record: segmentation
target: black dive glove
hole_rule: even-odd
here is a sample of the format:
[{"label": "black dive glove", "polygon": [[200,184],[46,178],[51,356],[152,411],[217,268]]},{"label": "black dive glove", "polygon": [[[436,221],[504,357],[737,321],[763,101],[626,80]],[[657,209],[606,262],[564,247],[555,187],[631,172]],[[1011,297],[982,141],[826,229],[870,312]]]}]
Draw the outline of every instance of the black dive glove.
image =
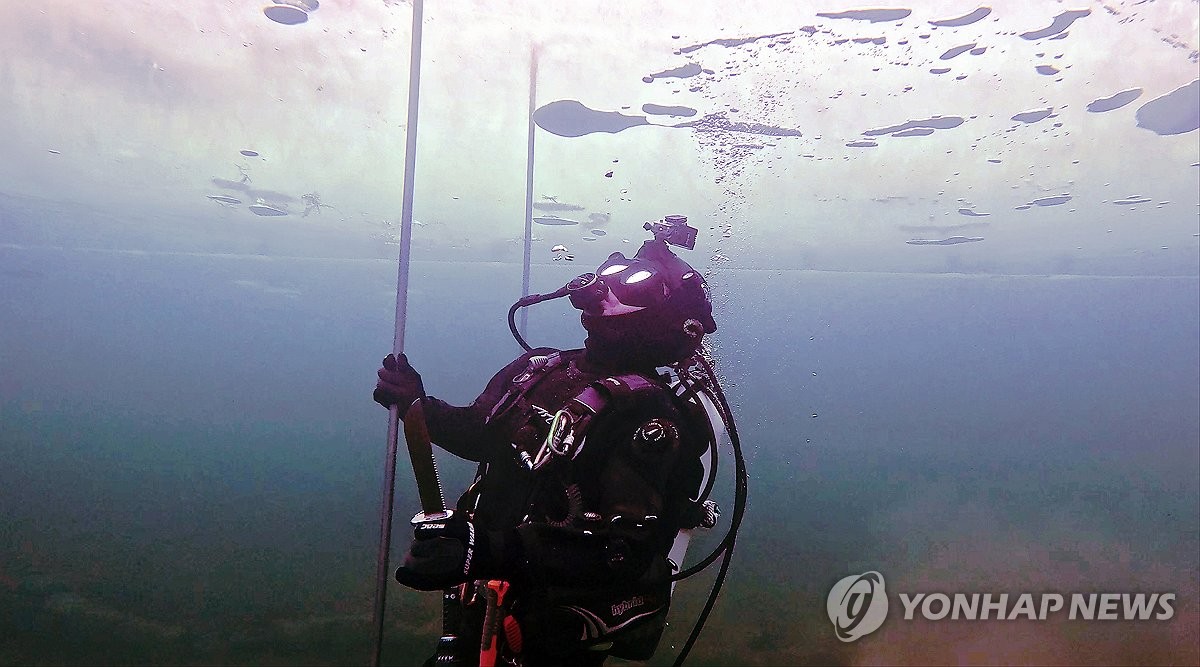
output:
[{"label": "black dive glove", "polygon": [[414,539],[395,575],[398,582],[413,589],[424,591],[441,590],[468,581],[479,579],[505,578],[504,572],[515,566],[517,540],[502,532],[490,532],[479,528],[462,514],[456,512],[448,521],[418,523],[414,528]]},{"label": "black dive glove", "polygon": [[426,396],[420,374],[410,365],[405,355],[401,354],[397,357],[390,353],[382,360],[382,366],[377,372],[379,379],[373,394],[374,401],[385,407],[398,406],[400,418],[403,418],[408,409],[415,400]]}]

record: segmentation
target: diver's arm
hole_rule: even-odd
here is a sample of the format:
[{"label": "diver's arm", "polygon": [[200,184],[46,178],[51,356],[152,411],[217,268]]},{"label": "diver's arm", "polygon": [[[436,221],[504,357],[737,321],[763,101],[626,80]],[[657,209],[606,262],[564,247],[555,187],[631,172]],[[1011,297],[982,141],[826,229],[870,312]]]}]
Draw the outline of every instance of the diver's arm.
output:
[{"label": "diver's arm", "polygon": [[538,348],[522,355],[495,374],[481,394],[468,406],[455,406],[431,396],[425,397],[422,403],[431,439],[442,448],[461,458],[478,462],[488,457],[487,445],[488,439],[483,436],[488,415],[512,385],[512,378],[526,368],[530,356],[555,352],[550,348]]},{"label": "diver's arm", "polygon": [[421,400],[431,439],[439,446],[458,457],[473,461],[479,461],[486,455],[482,450],[483,439],[481,436],[486,415],[476,403],[466,407],[454,406],[430,395]]}]

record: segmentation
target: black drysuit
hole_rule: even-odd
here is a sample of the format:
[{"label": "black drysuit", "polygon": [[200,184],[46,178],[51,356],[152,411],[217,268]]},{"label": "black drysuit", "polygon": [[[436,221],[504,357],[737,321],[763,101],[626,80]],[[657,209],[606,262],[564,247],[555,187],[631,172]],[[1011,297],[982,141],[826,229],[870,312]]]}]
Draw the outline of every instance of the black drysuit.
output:
[{"label": "black drysuit", "polygon": [[[703,472],[700,458],[712,436],[706,413],[675,398],[652,372],[639,374],[656,381],[654,388],[614,393],[587,429],[584,447],[572,461],[562,456],[534,472],[521,462],[517,448],[535,458],[549,430],[548,418],[595,381],[631,374],[634,370],[590,365],[581,349],[560,352],[558,363],[523,380],[531,357],[549,355],[557,351],[543,347],[521,356],[497,373],[472,405],[457,408],[430,396],[422,402],[432,441],[457,456],[481,463],[475,482],[459,502],[458,510],[470,512],[478,530],[486,530],[517,556],[504,576],[511,584],[512,616],[519,622],[524,639],[523,656],[527,665],[573,664],[594,663],[608,653],[637,660],[651,656],[663,629],[670,594],[668,553],[677,534],[691,515]],[[468,648],[479,635],[478,627],[467,627],[461,632]]]}]

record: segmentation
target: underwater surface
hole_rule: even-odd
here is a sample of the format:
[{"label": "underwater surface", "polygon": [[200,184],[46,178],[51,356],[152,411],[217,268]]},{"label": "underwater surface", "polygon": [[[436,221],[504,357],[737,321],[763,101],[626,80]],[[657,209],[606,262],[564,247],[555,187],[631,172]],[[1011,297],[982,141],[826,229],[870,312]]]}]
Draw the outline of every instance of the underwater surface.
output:
[{"label": "underwater surface", "polygon": [[[1195,2],[1024,3],[1018,8],[943,1],[885,8],[823,3],[572,3],[425,2],[425,46],[405,349],[431,395],[464,405],[519,351],[504,322],[528,261],[531,291],[547,292],[644,239],[643,222],[682,213],[701,231],[696,250],[678,252],[708,278],[719,330],[709,341],[746,450],[751,497],[725,588],[687,664],[1195,664],[1200,661],[1200,158],[1200,6]],[[393,342],[412,6],[400,1],[85,4],[57,1],[0,5],[0,483],[0,664],[355,664],[368,661],[387,413],[371,401],[376,369]],[[906,620],[898,597],[880,629],[850,644],[835,637],[825,598],[841,578],[878,570],[890,593],[1174,594],[1170,620]],[[388,598],[383,664],[418,665],[434,648],[441,600],[392,585]],[[667,633],[651,665],[671,664],[706,599],[715,568],[677,586]],[[529,342],[575,348],[584,338],[577,311],[555,300],[529,309]],[[406,460],[400,459],[392,563],[408,543],[404,521],[419,505]],[[732,456],[724,446],[717,495],[727,516],[689,551],[697,561],[720,540],[732,505]],[[448,497],[467,484],[474,467],[437,454]]]}]

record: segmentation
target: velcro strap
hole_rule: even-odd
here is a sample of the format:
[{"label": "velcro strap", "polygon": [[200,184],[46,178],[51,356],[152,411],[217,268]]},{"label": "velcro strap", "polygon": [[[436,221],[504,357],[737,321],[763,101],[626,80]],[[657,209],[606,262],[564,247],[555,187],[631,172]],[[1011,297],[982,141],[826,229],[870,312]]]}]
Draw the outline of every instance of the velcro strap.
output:
[{"label": "velcro strap", "polygon": [[594,416],[604,409],[608,401],[608,396],[593,384],[588,386],[573,399],[577,403]]},{"label": "velcro strap", "polygon": [[605,378],[592,383],[573,399],[577,404],[593,415],[599,414],[611,400],[620,401],[633,394],[649,390],[662,390],[661,385],[639,374],[626,374]]}]

